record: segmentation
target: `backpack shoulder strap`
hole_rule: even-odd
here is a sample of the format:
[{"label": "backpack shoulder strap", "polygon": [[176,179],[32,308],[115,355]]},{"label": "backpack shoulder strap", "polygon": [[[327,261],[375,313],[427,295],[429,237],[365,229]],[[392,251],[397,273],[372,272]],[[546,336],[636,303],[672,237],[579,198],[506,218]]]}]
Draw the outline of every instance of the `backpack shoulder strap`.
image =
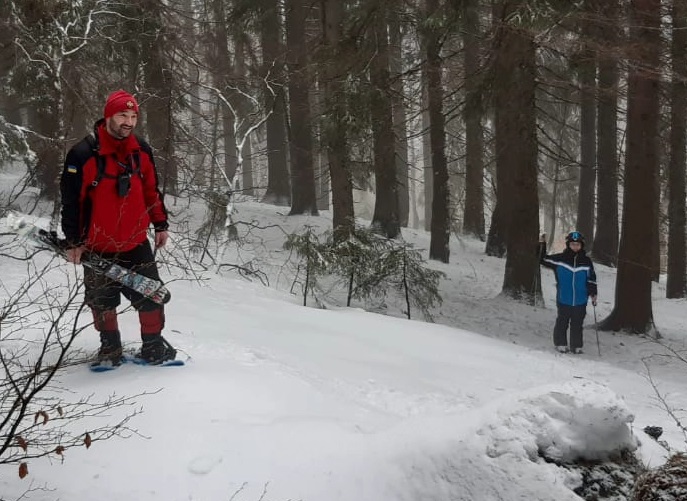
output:
[{"label": "backpack shoulder strap", "polygon": [[99,154],[99,145],[96,136],[92,133],[85,137],[85,139],[88,144],[91,148],[92,156],[95,157],[97,170],[95,179],[91,184],[88,189],[89,191],[97,186],[102,179],[105,174],[105,165],[106,159]]},{"label": "backpack shoulder strap", "polygon": [[152,151],[150,146],[141,136],[135,135],[136,138],[139,144],[140,150],[135,151],[132,155],[134,173],[138,173],[141,178],[143,177],[141,170],[141,165],[140,156],[141,152],[147,153],[152,162]]},{"label": "backpack shoulder strap", "polygon": [[132,159],[132,173],[137,174],[141,177],[143,177],[140,166],[140,151],[136,151],[131,155]]}]

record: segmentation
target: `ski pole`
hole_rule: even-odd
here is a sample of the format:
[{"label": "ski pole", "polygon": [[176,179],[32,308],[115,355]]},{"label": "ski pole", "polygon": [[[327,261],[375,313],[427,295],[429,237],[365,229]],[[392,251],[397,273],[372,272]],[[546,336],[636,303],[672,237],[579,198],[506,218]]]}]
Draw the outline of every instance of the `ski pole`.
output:
[{"label": "ski pole", "polygon": [[540,281],[541,273],[541,262],[544,256],[545,251],[543,243],[545,243],[545,238],[546,234],[542,233],[539,240],[538,245],[537,253],[538,261],[534,276],[533,284],[533,288],[534,306],[536,307],[539,299],[542,299],[542,306],[543,304],[543,293],[541,293]]},{"label": "ski pole", "polygon": [[596,311],[596,305],[593,301],[594,322],[596,337],[598,352],[599,356],[601,356],[600,343],[599,339],[598,326]]}]

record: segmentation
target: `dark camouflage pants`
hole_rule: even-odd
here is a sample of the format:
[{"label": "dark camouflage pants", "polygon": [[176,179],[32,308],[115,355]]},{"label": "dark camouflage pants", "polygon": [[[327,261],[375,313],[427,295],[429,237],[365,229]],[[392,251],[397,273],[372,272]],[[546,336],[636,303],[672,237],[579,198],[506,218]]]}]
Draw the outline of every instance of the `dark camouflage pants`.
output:
[{"label": "dark camouflage pants", "polygon": [[[97,273],[88,267],[84,267],[85,299],[86,304],[96,311],[114,310],[121,304],[121,295],[128,299],[137,311],[152,311],[163,307],[152,301],[141,294],[126,287],[101,274]],[[152,279],[161,280],[155,261],[150,244],[147,240],[131,250],[115,254],[102,254],[102,258],[107,258],[118,264]]]}]

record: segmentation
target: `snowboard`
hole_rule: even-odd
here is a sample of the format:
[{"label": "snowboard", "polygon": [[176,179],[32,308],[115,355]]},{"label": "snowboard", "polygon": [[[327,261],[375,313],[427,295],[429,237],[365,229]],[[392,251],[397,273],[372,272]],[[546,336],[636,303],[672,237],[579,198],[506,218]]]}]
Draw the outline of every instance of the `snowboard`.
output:
[{"label": "snowboard", "polygon": [[[93,254],[85,253],[80,260],[82,264],[122,285],[139,293],[158,304],[166,304],[171,298],[171,294],[162,282],[142,275],[112,261]],[[19,218],[13,225],[13,229],[19,234],[41,247],[55,252],[64,257],[66,256],[67,245],[65,240],[59,239],[55,231],[48,231],[26,222]]]}]

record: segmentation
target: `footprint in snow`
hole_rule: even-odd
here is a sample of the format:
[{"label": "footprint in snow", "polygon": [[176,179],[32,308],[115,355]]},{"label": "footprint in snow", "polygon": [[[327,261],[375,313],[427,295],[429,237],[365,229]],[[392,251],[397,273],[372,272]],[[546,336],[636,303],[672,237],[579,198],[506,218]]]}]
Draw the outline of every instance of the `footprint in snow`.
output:
[{"label": "footprint in snow", "polygon": [[188,468],[189,472],[198,475],[205,475],[211,472],[216,466],[222,462],[222,456],[201,456],[194,459],[189,463]]}]

